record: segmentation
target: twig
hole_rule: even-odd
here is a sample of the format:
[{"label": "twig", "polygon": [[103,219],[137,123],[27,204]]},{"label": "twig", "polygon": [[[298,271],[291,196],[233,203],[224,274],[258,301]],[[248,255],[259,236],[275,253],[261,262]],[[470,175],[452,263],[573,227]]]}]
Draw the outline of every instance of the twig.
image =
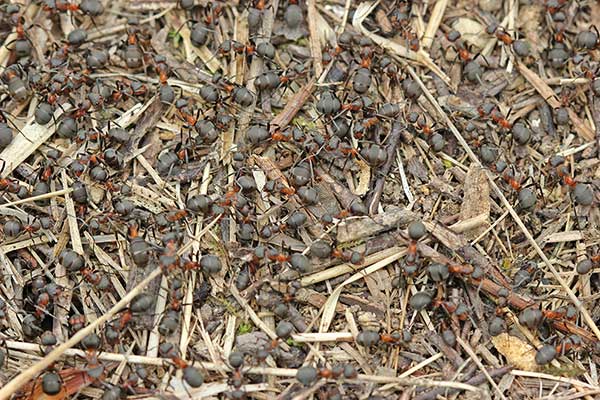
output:
[{"label": "twig", "polygon": [[446,8],[449,0],[438,0],[435,4],[433,9],[427,26],[424,33],[424,36],[421,42],[423,48],[428,49],[431,45],[441,22]]},{"label": "twig", "polygon": [[22,372],[6,384],[0,391],[0,400],[8,399],[11,396],[21,387],[29,381],[41,373],[54,362],[60,358],[65,351],[73,347],[89,334],[94,332],[97,327],[106,322],[122,309],[154,279],[162,274],[161,268],[156,268],[143,280],[118,302],[106,313],[101,316],[95,321],[80,330],[68,340],[57,347],[45,357],[38,362]]},{"label": "twig", "polygon": [[501,399],[506,399],[506,398],[495,382],[489,374],[469,344],[465,343],[459,335],[457,335],[456,338],[457,341],[464,350],[468,353],[471,358],[480,369],[493,388],[497,391],[498,395]]},{"label": "twig", "polygon": [[370,215],[376,214],[386,179],[393,163],[395,160],[394,156],[401,137],[401,132],[404,126],[399,122],[393,122],[391,130],[388,144],[386,147],[387,158],[385,163],[381,169],[374,169],[378,175],[368,207]]},{"label": "twig", "polygon": [[317,27],[317,20],[316,0],[307,0],[307,12],[309,32],[309,43],[313,66],[315,73],[315,78],[321,75],[323,70],[322,59],[322,55],[320,43],[319,33]]},{"label": "twig", "polygon": [[459,367],[465,363],[465,361],[455,349],[447,345],[443,340],[440,335],[435,332],[431,332],[429,338],[433,344],[439,348],[444,354],[456,369],[461,368]]},{"label": "twig", "polygon": [[12,206],[33,202],[40,200],[43,200],[64,195],[72,192],[72,188],[63,189],[56,191],[47,193],[18,200],[6,203],[0,205],[0,208],[8,208]]},{"label": "twig", "polygon": [[271,126],[271,133],[278,129],[284,129],[293,119],[297,113],[303,106],[305,102],[309,99],[315,86],[316,78],[313,77],[289,100],[284,109],[276,116],[272,120],[270,124]]},{"label": "twig", "polygon": [[600,157],[600,99],[593,94],[590,89],[588,92],[588,98],[591,109],[591,113],[592,117],[595,127],[595,138],[597,149],[598,156]]},{"label": "twig", "polygon": [[336,30],[336,35],[338,36],[344,32],[348,17],[352,1],[350,0],[346,0],[344,8],[344,13],[341,21]]},{"label": "twig", "polygon": [[411,204],[415,202],[414,196],[411,191],[406,174],[404,170],[403,162],[402,158],[398,149],[397,150],[396,154],[398,167],[401,179],[402,186],[406,196],[408,203]]},{"label": "twig", "polygon": [[[400,377],[373,375],[360,374],[355,378],[347,382],[368,382],[384,384],[389,383],[405,386],[416,386],[446,388],[450,388],[459,390],[478,391],[480,390],[468,382],[464,383],[459,382],[441,381],[419,378]],[[97,357],[101,360],[120,362],[124,361],[128,363],[158,366],[163,366],[170,363],[170,359],[115,353],[103,352],[99,352]],[[248,374],[275,376],[293,378],[297,373],[297,369],[285,368],[257,367],[250,367],[244,372]],[[36,344],[13,341],[5,341],[9,349],[40,352],[40,346]],[[231,372],[231,368],[224,363],[217,364],[208,362],[195,362],[194,365],[205,370],[220,372]],[[63,356],[77,356],[82,358],[86,358],[86,353],[82,350],[69,348],[60,353],[56,358],[57,359]],[[0,394],[6,394],[8,385],[0,390]],[[64,347],[65,344],[58,347]]]},{"label": "twig", "polygon": [[[490,182],[490,186],[494,189],[495,193],[509,212],[527,239],[547,266],[561,287],[565,290],[572,302],[581,313],[583,318],[599,340],[600,338],[600,331],[588,311],[567,284],[539,246],[516,212],[497,185],[490,171],[486,169],[486,173]],[[410,65],[400,60],[406,67],[410,74],[418,83],[422,89],[425,95],[450,129],[471,160],[473,162],[482,167],[482,165],[478,158],[450,119]]]},{"label": "twig", "polygon": [[[449,396],[459,392],[459,390],[453,389],[437,388],[421,394],[416,397],[415,396],[415,400],[434,400],[438,398],[438,396]],[[464,383],[475,386],[478,386],[485,382],[487,378],[482,372],[478,374],[464,382]],[[506,366],[496,369],[488,370],[487,373],[492,378],[503,376],[511,370],[511,366]]]}]

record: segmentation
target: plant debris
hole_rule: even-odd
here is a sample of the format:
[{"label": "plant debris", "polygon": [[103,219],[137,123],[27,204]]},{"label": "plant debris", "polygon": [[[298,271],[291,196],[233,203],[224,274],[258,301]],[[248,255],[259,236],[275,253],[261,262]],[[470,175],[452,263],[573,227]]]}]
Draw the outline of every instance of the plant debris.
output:
[{"label": "plant debris", "polygon": [[0,399],[77,398],[379,399],[388,398],[434,399],[479,396],[501,398],[595,398],[600,391],[597,367],[600,362],[600,229],[600,32],[600,6],[594,1],[556,0],[500,1],[462,0],[456,2],[313,0],[179,1],[21,0],[0,4],[0,268]]}]

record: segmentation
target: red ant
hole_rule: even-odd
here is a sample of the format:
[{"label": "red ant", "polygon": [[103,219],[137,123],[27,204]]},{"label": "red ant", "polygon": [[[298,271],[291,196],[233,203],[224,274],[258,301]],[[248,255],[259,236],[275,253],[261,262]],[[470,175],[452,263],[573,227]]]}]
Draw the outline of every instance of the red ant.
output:
[{"label": "red ant", "polygon": [[205,23],[208,25],[212,25],[214,21],[215,21],[222,15],[223,11],[223,5],[219,4],[216,5],[213,5],[212,9],[211,7],[211,12],[210,14],[205,16]]},{"label": "red ant", "polygon": [[102,275],[94,272],[90,269],[88,268],[84,268],[79,271],[87,282],[94,286],[98,286],[102,281],[103,279]]},{"label": "red ant", "polygon": [[403,342],[402,335],[396,332],[391,334],[384,333],[380,334],[380,338],[381,342],[388,344],[397,344]]},{"label": "red ant", "polygon": [[498,125],[503,128],[507,130],[509,130],[512,128],[512,124],[508,119],[503,117],[498,111],[492,111],[491,114],[491,119]]},{"label": "red ant", "polygon": [[552,15],[556,13],[562,9],[566,3],[566,0],[559,0],[550,2],[550,0],[544,0],[544,7],[545,5],[547,11]]},{"label": "red ant", "polygon": [[514,40],[503,28],[500,27],[496,30],[495,34],[496,38],[501,41],[505,44],[507,45],[511,45],[514,41]]},{"label": "red ant", "polygon": [[450,273],[464,275],[471,275],[475,268],[469,265],[460,265],[456,264],[454,265],[450,265],[448,266],[448,270]]},{"label": "red ant", "polygon": [[378,117],[372,117],[361,123],[363,124],[364,129],[368,129],[377,125],[380,121]]},{"label": "red ant", "polygon": [[545,318],[553,320],[560,320],[565,319],[572,320],[576,319],[577,315],[575,312],[573,315],[569,315],[569,311],[566,307],[562,307],[555,311],[551,310],[542,310],[542,312]]},{"label": "red ant", "polygon": [[234,186],[234,187],[227,191],[224,196],[224,200],[218,203],[221,206],[226,207],[231,206],[235,203],[237,194],[240,190],[239,186]]},{"label": "red ant", "polygon": [[49,294],[45,292],[41,292],[43,293],[40,293],[37,299],[36,308],[34,315],[39,319],[45,314],[51,299]]},{"label": "red ant", "polygon": [[[339,151],[346,156],[349,156],[358,157],[359,153],[357,149],[346,143],[342,142],[339,147]],[[344,218],[346,217],[341,217]]]},{"label": "red ant", "polygon": [[[78,11],[80,9],[79,5],[74,3],[64,2],[57,0],[55,3],[55,9],[61,12],[71,11],[72,12]],[[46,6],[45,11],[53,11],[51,7]]]},{"label": "red ant", "polygon": [[86,322],[86,317],[83,315],[78,314],[70,317],[68,321],[69,324],[74,331],[77,331],[81,329],[85,326]]},{"label": "red ant", "polygon": [[92,106],[92,104],[89,100],[85,99],[80,105],[78,109],[73,112],[72,117],[75,119],[79,119],[86,115]]},{"label": "red ant", "polygon": [[169,212],[166,217],[167,221],[172,222],[176,222],[181,220],[188,216],[188,212],[185,210],[179,209],[181,210],[177,210],[171,211]]},{"label": "red ant", "polygon": [[473,59],[472,55],[463,44],[460,44],[455,46],[456,49],[459,57],[463,62],[468,62],[472,60]]},{"label": "red ant", "polygon": [[274,253],[268,252],[267,254],[267,258],[271,261],[277,262],[278,263],[282,263],[287,262],[290,260],[290,256],[282,253]]},{"label": "red ant", "polygon": [[271,134],[271,139],[275,141],[282,142],[286,142],[290,140],[290,135],[278,129]]},{"label": "red ant", "polygon": [[574,188],[577,184],[577,183],[573,177],[571,177],[566,166],[559,165],[556,169],[556,172],[559,178],[562,180],[563,184],[567,185],[572,188]]},{"label": "red ant", "polygon": [[132,320],[133,316],[133,315],[130,309],[127,309],[122,313],[117,321],[113,324],[113,328],[118,331],[120,331],[124,329],[128,323]]},{"label": "red ant", "polygon": [[20,186],[18,182],[16,181],[5,178],[1,178],[3,179],[0,179],[0,190],[5,190],[11,193],[16,193],[20,190]]}]

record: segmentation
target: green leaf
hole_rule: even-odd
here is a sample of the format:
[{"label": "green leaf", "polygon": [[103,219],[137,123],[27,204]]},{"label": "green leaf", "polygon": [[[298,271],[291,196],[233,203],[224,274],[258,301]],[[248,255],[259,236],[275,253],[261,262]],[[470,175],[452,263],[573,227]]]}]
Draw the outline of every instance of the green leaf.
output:
[{"label": "green leaf", "polygon": [[238,333],[239,335],[249,333],[253,331],[253,326],[250,324],[245,322],[241,322],[238,328]]}]

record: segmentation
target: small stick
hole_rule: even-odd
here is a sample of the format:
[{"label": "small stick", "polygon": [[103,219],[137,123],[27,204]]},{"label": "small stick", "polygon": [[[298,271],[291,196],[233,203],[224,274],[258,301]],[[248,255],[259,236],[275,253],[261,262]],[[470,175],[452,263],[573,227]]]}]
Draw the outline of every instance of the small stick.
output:
[{"label": "small stick", "polygon": [[368,207],[370,215],[376,214],[386,179],[393,163],[395,160],[394,156],[396,152],[396,150],[401,138],[401,132],[404,126],[399,122],[395,122],[392,126],[387,147],[386,146],[387,160],[381,169],[375,169],[379,175],[375,184],[369,206]]},{"label": "small stick", "polygon": [[506,399],[506,398],[495,382],[489,374],[469,344],[465,343],[459,335],[457,335],[456,338],[457,341],[460,345],[469,355],[475,363],[480,369],[485,377],[496,391],[497,391],[498,395],[501,399]]},{"label": "small stick", "polygon": [[[461,389],[455,389],[437,388],[421,394],[414,399],[417,400],[434,400],[438,398],[438,396],[449,396],[453,394],[458,393]],[[487,378],[482,372],[464,382],[467,384],[475,386],[479,386],[485,382]],[[504,375],[511,370],[511,366],[505,366],[500,368],[487,371],[488,375],[492,377],[499,377]]]},{"label": "small stick", "polygon": [[590,89],[588,92],[588,99],[591,106],[591,113],[592,117],[595,127],[595,139],[597,147],[598,156],[600,157],[600,101],[593,94]]},{"label": "small stick", "polygon": [[435,332],[431,332],[430,339],[432,343],[440,349],[456,369],[460,368],[460,366],[464,364],[465,360],[461,356],[455,349],[447,345],[440,336],[440,335]]},{"label": "small stick", "polygon": [[359,197],[355,195],[346,187],[337,182],[332,176],[319,167],[314,170],[322,180],[330,186],[336,197],[341,204],[344,208],[348,209],[353,202],[357,201],[361,201]]},{"label": "small stick", "polygon": [[315,72],[315,76],[320,76],[323,70],[322,59],[322,55],[319,36],[318,30],[316,25],[318,20],[317,15],[316,4],[316,0],[308,0],[307,3],[309,35],[309,42],[312,60],[313,60],[313,67]]},{"label": "small stick", "polygon": [[[460,390],[479,391],[468,381],[464,383],[447,381],[437,381],[428,379],[359,374],[355,379],[349,380],[349,382],[369,382],[382,384],[391,383],[406,386],[421,386],[426,387],[449,388]],[[97,354],[100,360],[122,362],[147,365],[162,366],[170,363],[170,359],[115,353],[101,352]],[[256,367],[249,367],[246,374],[277,376],[291,378],[295,377],[298,369],[286,368]],[[231,368],[224,363],[196,362],[193,365],[206,370],[220,372],[230,372]],[[36,344],[14,341],[6,341],[8,348],[18,350],[40,352],[40,346]],[[77,349],[67,349],[57,356],[77,356],[83,358],[87,357],[85,351]],[[13,393],[6,393],[7,385],[0,392],[2,394],[10,395]],[[493,377],[498,375],[490,373]]]},{"label": "small stick", "polygon": [[350,9],[351,4],[351,0],[346,0],[345,6],[344,8],[344,12],[341,23],[338,26],[336,30],[336,36],[338,36],[344,32],[348,17]]},{"label": "small stick", "polygon": [[[600,331],[591,315],[548,258],[539,246],[517,213],[508,201],[496,183],[494,178],[488,170],[486,170],[490,184],[498,197],[509,212],[535,251],[544,262],[560,286],[564,289],[572,303],[581,313],[584,320],[594,333],[599,340],[600,338]],[[419,85],[430,102],[450,129],[469,157],[471,161],[483,167],[481,162],[472,150],[452,121],[444,111],[412,67],[402,60],[400,60],[405,66],[413,78]],[[520,64],[517,64],[519,69],[525,68],[529,72],[537,77],[538,76]],[[574,122],[573,116],[571,119]]]},{"label": "small stick", "polygon": [[17,205],[36,201],[64,195],[72,192],[72,188],[67,188],[56,191],[43,194],[22,199],[3,204],[0,205],[0,208],[6,208]]},{"label": "small stick", "polygon": [[438,0],[435,4],[433,9],[427,26],[424,33],[423,39],[421,43],[423,48],[428,49],[431,45],[438,29],[442,19],[448,3],[448,0]]},{"label": "small stick", "polygon": [[291,122],[297,113],[303,106],[306,101],[310,98],[315,85],[316,79],[313,77],[305,86],[296,93],[281,112],[271,120],[271,133],[278,129],[283,129]]}]

